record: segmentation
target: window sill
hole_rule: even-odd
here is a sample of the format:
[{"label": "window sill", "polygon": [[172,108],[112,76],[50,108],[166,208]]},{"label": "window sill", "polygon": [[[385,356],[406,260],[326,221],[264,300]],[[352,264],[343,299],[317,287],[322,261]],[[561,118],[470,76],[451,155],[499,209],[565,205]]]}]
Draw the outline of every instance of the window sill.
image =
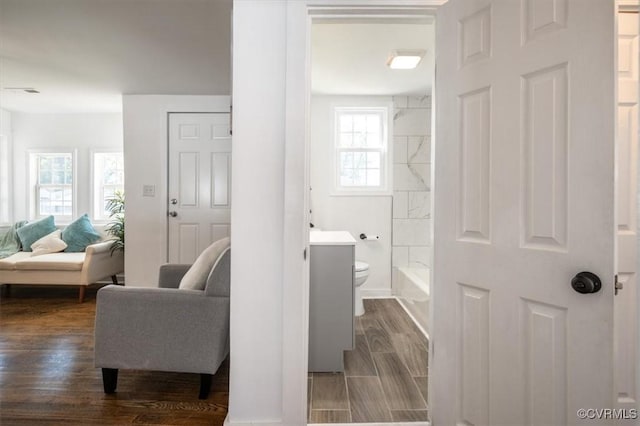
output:
[{"label": "window sill", "polygon": [[393,191],[334,191],[329,194],[329,196],[334,197],[389,197],[393,195]]}]

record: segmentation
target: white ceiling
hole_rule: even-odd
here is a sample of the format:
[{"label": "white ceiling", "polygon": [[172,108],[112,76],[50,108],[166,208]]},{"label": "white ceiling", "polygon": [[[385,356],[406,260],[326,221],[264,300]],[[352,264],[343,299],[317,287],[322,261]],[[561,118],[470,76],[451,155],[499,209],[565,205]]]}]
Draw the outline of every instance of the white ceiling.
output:
[{"label": "white ceiling", "polygon": [[[312,93],[317,94],[348,95],[387,95],[408,94],[423,95],[431,92],[431,84],[434,73],[434,23],[386,23],[381,21],[366,23],[361,22],[355,23],[350,22],[338,23],[334,20],[327,23],[314,24],[312,28]],[[392,70],[385,64],[392,50],[413,50],[415,49],[427,50],[426,55],[415,70]]]},{"label": "white ceiling", "polygon": [[0,0],[0,89],[8,87],[35,87],[41,94],[28,94],[21,91],[0,90],[0,108],[25,112],[117,112],[122,110],[121,94],[143,94],[228,95],[230,91],[231,0]]}]

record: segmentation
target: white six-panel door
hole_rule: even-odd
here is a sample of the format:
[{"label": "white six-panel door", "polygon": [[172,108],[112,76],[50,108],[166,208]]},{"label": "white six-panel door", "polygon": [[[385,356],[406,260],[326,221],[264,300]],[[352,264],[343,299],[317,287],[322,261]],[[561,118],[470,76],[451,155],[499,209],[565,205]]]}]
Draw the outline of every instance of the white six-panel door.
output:
[{"label": "white six-panel door", "polygon": [[[614,195],[615,79],[614,70],[614,1],[595,0],[451,0],[437,11],[437,38],[434,259],[434,319],[432,358],[430,371],[433,425],[561,425],[593,422],[576,416],[578,408],[611,408],[613,404],[613,290],[615,238]],[[592,271],[603,280],[603,290],[594,294],[578,294],[569,282],[580,271]]]},{"label": "white six-panel door", "polygon": [[228,113],[206,113],[192,114],[176,113],[169,116],[169,157],[168,228],[168,262],[173,263],[191,264],[211,242],[230,235],[231,183],[231,152],[230,119]]},{"label": "white six-panel door", "polygon": [[615,298],[615,392],[617,408],[637,409],[638,398],[636,384],[638,344],[637,335],[638,314],[637,307],[637,173],[638,149],[638,60],[639,50],[638,13],[619,13],[618,18],[618,126],[617,151],[618,173],[617,183],[618,253],[618,276],[623,288]]}]

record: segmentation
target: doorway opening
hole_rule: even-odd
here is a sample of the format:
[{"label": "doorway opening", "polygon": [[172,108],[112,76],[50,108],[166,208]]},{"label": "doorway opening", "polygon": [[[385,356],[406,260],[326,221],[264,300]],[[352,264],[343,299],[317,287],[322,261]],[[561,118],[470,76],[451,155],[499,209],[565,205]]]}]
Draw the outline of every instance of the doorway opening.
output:
[{"label": "doorway opening", "polygon": [[[307,414],[308,423],[428,422],[428,375],[431,238],[431,152],[432,94],[435,65],[435,20],[430,14],[409,17],[315,17],[311,25],[310,167],[310,192],[309,364]],[[412,56],[419,62],[412,69],[397,69],[393,61]]]},{"label": "doorway opening", "polygon": [[[530,2],[529,15],[557,20],[545,26],[536,26],[534,20],[521,19],[519,25],[499,25],[498,19],[521,16],[518,2],[493,2],[490,7],[477,9],[462,1],[449,3],[446,17],[451,25],[439,27],[452,45],[448,52],[441,50],[450,76],[439,61],[439,76],[447,76],[439,90],[460,93],[439,102],[439,140],[459,141],[460,127],[478,131],[463,133],[462,147],[473,153],[461,157],[457,144],[439,147],[438,161],[463,166],[468,163],[475,167],[470,174],[452,167],[438,175],[439,201],[439,218],[450,234],[439,233],[440,248],[460,247],[460,254],[477,261],[474,266],[438,259],[438,327],[438,378],[432,381],[441,392],[428,395],[440,413],[434,413],[438,422],[457,419],[471,423],[489,423],[488,419],[529,419],[542,413],[553,423],[561,424],[574,421],[576,403],[588,397],[592,404],[612,407],[614,395],[613,371],[612,306],[613,287],[610,281],[599,296],[576,296],[570,286],[571,278],[584,267],[594,267],[602,277],[613,278],[613,209],[578,209],[577,205],[588,201],[581,197],[585,188],[602,190],[589,197],[614,201],[613,185],[584,184],[596,176],[568,166],[599,149],[593,160],[606,166],[604,181],[614,183],[614,144],[594,144],[590,140],[613,141],[615,126],[612,113],[616,93],[613,81],[614,40],[599,45],[606,61],[594,62],[591,67],[569,66],[584,61],[578,49],[565,49],[574,33],[588,41],[593,35],[612,36],[613,20],[596,19],[612,15],[613,5],[597,4],[602,10],[583,9],[582,3],[569,4],[584,14],[549,14],[538,3]],[[576,363],[569,357],[576,346],[585,345],[600,353],[602,379],[584,373],[591,365]],[[587,233],[592,240],[592,232],[578,232],[583,226],[594,222],[612,226],[588,231],[602,231],[597,239],[609,248],[594,255],[584,250],[596,247],[581,242]],[[582,99],[591,93],[578,87],[577,83],[607,81],[606,92],[596,103]],[[482,29],[488,26],[505,30],[501,39],[512,41],[499,56],[494,48],[498,36]],[[534,191],[548,182],[548,165],[552,159],[558,168],[551,190],[541,193]],[[462,223],[452,214],[458,202],[471,213]],[[608,327],[597,340],[583,320]],[[565,113],[561,127],[549,117],[550,105]],[[572,226],[548,228],[549,218],[570,222]],[[495,274],[497,264],[504,265],[506,258],[513,273]],[[602,118],[597,127],[584,118],[592,115]],[[457,182],[473,189],[461,197]],[[605,383],[600,387],[579,385],[587,380]],[[569,388],[584,391],[583,398],[565,391]],[[505,75],[487,72],[494,63]],[[466,119],[462,126],[452,124],[456,117]],[[448,180],[452,188],[443,188],[442,182]],[[499,294],[504,289],[513,290],[513,294]],[[433,342],[428,355],[434,359]],[[495,405],[494,400],[513,402]],[[602,319],[595,318],[596,306]],[[535,260],[545,263],[535,268]],[[551,398],[554,392],[564,398]]]}]

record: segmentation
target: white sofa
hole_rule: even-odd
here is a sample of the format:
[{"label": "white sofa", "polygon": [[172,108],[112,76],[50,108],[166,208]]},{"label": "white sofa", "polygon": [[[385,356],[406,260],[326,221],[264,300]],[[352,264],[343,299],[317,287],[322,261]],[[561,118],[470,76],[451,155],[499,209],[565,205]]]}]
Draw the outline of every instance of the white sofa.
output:
[{"label": "white sofa", "polygon": [[79,286],[79,302],[83,303],[86,286],[111,277],[113,282],[117,284],[116,275],[124,271],[124,260],[123,253],[119,251],[111,254],[112,241],[103,241],[87,246],[85,252],[75,253],[60,252],[36,256],[32,256],[31,252],[19,252],[0,260],[0,284],[65,285]]}]

